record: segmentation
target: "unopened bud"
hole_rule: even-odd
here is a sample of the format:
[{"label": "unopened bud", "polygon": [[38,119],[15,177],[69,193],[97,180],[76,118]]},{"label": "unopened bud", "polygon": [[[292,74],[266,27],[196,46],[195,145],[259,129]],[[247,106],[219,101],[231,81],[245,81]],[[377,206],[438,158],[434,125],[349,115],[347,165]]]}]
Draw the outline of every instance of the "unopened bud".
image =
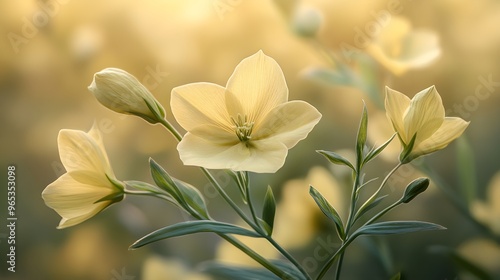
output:
[{"label": "unopened bud", "polygon": [[165,116],[165,110],[144,85],[141,84],[134,76],[123,70],[115,68],[107,68],[94,74],[94,78],[91,84],[88,88],[102,105],[118,113],[129,114],[138,116],[153,124],[162,120]]},{"label": "unopened bud", "polygon": [[423,192],[428,188],[430,182],[428,178],[418,178],[411,182],[406,188],[403,197],[401,198],[401,202],[406,203],[410,202],[412,200],[418,195]]}]

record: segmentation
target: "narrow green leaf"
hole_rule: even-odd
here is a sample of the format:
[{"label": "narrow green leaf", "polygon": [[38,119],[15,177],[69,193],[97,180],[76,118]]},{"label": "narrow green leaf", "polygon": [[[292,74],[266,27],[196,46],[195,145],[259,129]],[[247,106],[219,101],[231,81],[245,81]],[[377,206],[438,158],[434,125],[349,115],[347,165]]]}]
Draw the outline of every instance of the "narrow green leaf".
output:
[{"label": "narrow green leaf", "polygon": [[416,132],[410,141],[404,148],[399,157],[401,163],[406,163],[410,162],[413,158],[410,157],[410,155],[413,149],[416,137],[417,137],[417,133]]},{"label": "narrow green leaf", "polygon": [[458,173],[461,190],[462,195],[466,200],[469,203],[473,201],[477,198],[477,194],[476,169],[475,163],[474,154],[470,145],[466,138],[463,136],[457,139],[457,157]]},{"label": "narrow green leaf", "polygon": [[377,148],[369,152],[366,156],[364,160],[363,164],[365,164],[370,161],[377,156],[390,144],[397,134],[396,133],[392,135],[392,137],[383,144]]},{"label": "narrow green leaf", "polygon": [[357,137],[356,145],[357,165],[358,172],[361,168],[364,161],[364,149],[366,142],[367,135],[368,117],[367,112],[366,105],[363,101],[363,110],[362,117],[360,121]]},{"label": "narrow green leaf", "polygon": [[446,229],[445,227],[433,223],[417,221],[391,221],[387,222],[383,222],[367,225],[360,228],[353,234],[353,236],[366,235],[381,235],[398,234],[416,232],[420,231],[441,230]]},{"label": "narrow green leaf", "polygon": [[336,227],[339,236],[343,241],[345,238],[345,232],[342,220],[336,210],[313,186],[310,186],[310,194],[313,198],[318,206],[321,210],[327,217],[333,221]]},{"label": "narrow green leaf", "polygon": [[264,202],[262,215],[262,219],[269,227],[268,231],[267,232],[269,236],[270,234],[271,236],[274,225],[275,214],[276,208],[276,202],[273,194],[272,187],[268,186],[265,197]]},{"label": "narrow green leaf", "polygon": [[385,195],[375,199],[374,201],[367,205],[363,204],[358,211],[355,216],[354,221],[358,220],[359,218],[370,210],[374,208],[382,202],[382,200],[388,196],[389,195]]},{"label": "narrow green leaf", "polygon": [[135,249],[141,247],[150,243],[174,237],[203,232],[211,232],[219,234],[233,234],[254,237],[260,237],[259,233],[230,224],[208,220],[201,220],[197,221],[191,221],[174,224],[155,231],[143,237],[130,246],[130,249]]},{"label": "narrow green leaf", "polygon": [[247,190],[249,185],[248,174],[247,172],[239,171],[235,173],[236,175],[236,182],[240,191],[242,199],[246,205],[248,203]]},{"label": "narrow green leaf", "polygon": [[153,179],[158,187],[165,191],[169,194],[177,201],[181,201],[181,194],[177,189],[174,182],[173,181],[169,174],[158,164],[151,158],[150,159],[150,164],[151,174]]},{"label": "narrow green leaf", "polygon": [[345,158],[336,153],[329,151],[319,150],[315,151],[326,157],[331,163],[339,165],[343,165],[347,166],[353,170],[354,172],[355,170],[355,169],[353,165]]},{"label": "narrow green leaf", "polygon": [[154,180],[158,187],[170,194],[175,201],[185,210],[189,213],[194,215],[198,218],[200,216],[206,219],[209,217],[207,208],[201,192],[193,186],[189,184],[173,178],[159,165],[152,159],[150,159],[151,173]]},{"label": "narrow green leaf", "polygon": [[173,179],[174,183],[178,190],[181,194],[183,202],[187,205],[198,214],[202,216],[203,218],[208,219],[209,217],[208,210],[204,199],[201,193],[198,189],[191,185],[187,183],[174,178]]}]

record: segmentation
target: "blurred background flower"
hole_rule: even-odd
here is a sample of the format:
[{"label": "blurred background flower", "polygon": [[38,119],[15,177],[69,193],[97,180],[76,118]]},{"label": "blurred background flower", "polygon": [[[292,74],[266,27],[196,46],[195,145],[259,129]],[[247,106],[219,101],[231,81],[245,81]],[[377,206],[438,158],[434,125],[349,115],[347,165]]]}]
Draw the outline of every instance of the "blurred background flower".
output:
[{"label": "blurred background flower", "polygon": [[[465,133],[470,142],[476,165],[477,191],[478,199],[497,204],[487,197],[486,185],[499,169],[500,115],[500,51],[500,4],[495,0],[460,2],[448,0],[424,1],[390,0],[333,1],[317,0],[276,1],[182,0],[111,1],[29,0],[25,1],[1,1],[0,6],[0,72],[0,106],[2,166],[15,164],[18,170],[17,185],[18,206],[17,251],[19,271],[12,275],[0,270],[0,279],[111,279],[123,268],[137,279],[142,271],[141,265],[152,251],[168,258],[176,257],[189,265],[214,258],[219,237],[209,234],[197,235],[160,242],[154,246],[128,252],[128,246],[145,233],[187,218],[175,208],[156,200],[134,197],[120,203],[81,225],[60,231],[56,230],[59,217],[43,203],[40,195],[44,187],[64,173],[57,151],[57,132],[63,128],[85,130],[95,121],[104,135],[104,142],[118,179],[151,181],[147,158],[152,157],[176,177],[200,188],[214,216],[227,221],[236,219],[197,170],[182,165],[176,150],[176,141],[159,125],[148,125],[138,118],[116,114],[100,105],[87,89],[95,72],[108,67],[121,68],[137,77],[166,109],[167,119],[174,121],[168,105],[172,88],[188,83],[208,81],[224,85],[238,62],[261,49],[279,63],[287,80],[290,100],[301,99],[318,108],[323,117],[309,136],[288,153],[286,164],[275,175],[258,175],[251,181],[257,186],[284,186],[286,181],[306,178],[310,168],[317,165],[327,166],[327,161],[313,151],[318,149],[333,150],[352,148],[362,108],[361,98],[366,100],[370,116],[369,127],[377,123],[371,114],[384,113],[367,91],[355,86],[325,86],[303,78],[300,73],[308,67],[334,67],[324,52],[333,52],[365,81],[370,78],[369,88],[381,97],[385,84],[402,92],[415,92],[435,84],[442,97],[447,116],[455,116],[471,122]],[[449,229],[443,232],[386,238],[397,267],[413,279],[455,279],[458,270],[444,257],[431,254],[425,249],[428,244],[442,244],[455,249],[469,239],[480,237],[481,233],[432,184],[426,192],[387,218],[419,219],[441,224]],[[371,40],[376,38],[385,15],[406,17],[414,31],[424,29],[438,36],[442,55],[426,68],[410,70],[396,77],[370,64],[360,64],[354,54],[367,52],[363,45],[357,44],[361,32]],[[351,251],[346,254],[344,272],[351,272],[349,279],[386,278],[376,257],[365,253],[361,242],[354,242]],[[455,142],[447,148],[425,158],[428,166],[453,188],[461,184],[456,167]],[[304,5],[321,13],[320,26],[313,39],[297,35],[291,25],[297,5]],[[386,192],[399,199],[405,185],[418,172],[408,167],[399,173]],[[366,168],[367,177],[382,177],[393,163],[377,160]],[[303,256],[309,258],[319,244],[313,239]],[[285,201],[286,188],[274,188],[278,201]],[[0,247],[3,255],[6,242],[0,234]],[[0,198],[6,198],[6,188],[0,188]],[[380,144],[389,138],[390,134],[374,142]],[[227,184],[224,175],[217,173],[220,181]],[[230,195],[238,195],[238,190],[228,189]],[[368,74],[358,74],[364,68]]]}]

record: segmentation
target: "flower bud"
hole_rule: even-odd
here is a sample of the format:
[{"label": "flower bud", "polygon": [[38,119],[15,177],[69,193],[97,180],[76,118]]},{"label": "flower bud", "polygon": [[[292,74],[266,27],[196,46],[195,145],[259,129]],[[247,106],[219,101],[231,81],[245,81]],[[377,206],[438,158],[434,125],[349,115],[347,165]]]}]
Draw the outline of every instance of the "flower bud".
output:
[{"label": "flower bud", "polygon": [[144,85],[141,84],[134,76],[123,70],[115,68],[107,68],[94,74],[94,78],[91,84],[88,88],[102,105],[116,112],[126,114],[130,114],[138,116],[153,124],[163,120],[165,116],[165,110]]},{"label": "flower bud", "polygon": [[315,37],[323,21],[321,13],[317,9],[310,7],[299,7],[296,11],[292,21],[292,26],[294,31],[299,35],[303,37]]},{"label": "flower bud", "polygon": [[406,187],[405,192],[401,200],[402,203],[407,203],[414,199],[416,196],[425,191],[428,187],[430,182],[428,178],[418,178],[413,181]]}]

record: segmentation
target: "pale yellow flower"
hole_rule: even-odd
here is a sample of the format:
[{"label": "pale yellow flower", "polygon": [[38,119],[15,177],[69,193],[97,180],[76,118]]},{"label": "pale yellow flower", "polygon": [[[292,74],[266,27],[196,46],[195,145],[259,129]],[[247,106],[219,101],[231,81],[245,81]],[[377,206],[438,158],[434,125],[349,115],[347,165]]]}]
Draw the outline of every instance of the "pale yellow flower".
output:
[{"label": "pale yellow flower", "polygon": [[423,155],[431,153],[444,148],[452,141],[460,136],[464,131],[469,123],[458,117],[445,117],[445,112],[441,98],[435,87],[431,86],[416,94],[411,100],[405,95],[386,86],[386,97],[385,102],[386,114],[398,135],[404,148],[410,143],[412,138],[416,135],[413,148],[407,159],[408,161]]},{"label": "pale yellow flower", "polygon": [[95,124],[88,133],[77,130],[60,130],[58,138],[58,144],[61,161],[67,172],[46,187],[42,193],[42,196],[47,206],[55,210],[62,218],[58,228],[64,228],[78,224],[92,217],[103,210],[110,205],[123,199],[124,189],[123,184],[116,179],[108,159],[102,140],[102,135]]},{"label": "pale yellow flower", "polygon": [[491,181],[487,189],[487,202],[477,200],[472,202],[470,206],[472,215],[479,221],[483,223],[489,227],[492,231],[499,235],[500,235],[500,172],[497,172]]},{"label": "pale yellow flower", "polygon": [[171,103],[172,112],[178,122],[187,132],[177,148],[184,164],[214,169],[231,169],[237,171],[251,171],[261,173],[273,173],[283,166],[288,150],[304,139],[321,118],[321,114],[311,105],[303,101],[288,101],[288,90],[282,70],[275,60],[260,51],[240,62],[229,79],[225,88],[211,83],[193,83],[177,87],[172,90]]},{"label": "pale yellow flower", "polygon": [[165,111],[161,104],[158,102],[145,86],[140,83],[135,77],[122,69],[112,68],[107,68],[94,74],[93,80],[91,84],[88,88],[94,95],[99,102],[106,107],[114,111],[119,113],[135,115],[140,117],[151,123],[156,123],[164,119],[165,115]]},{"label": "pale yellow flower", "polygon": [[440,56],[441,52],[438,35],[435,32],[426,30],[413,30],[411,24],[407,19],[402,17],[392,16],[388,23],[384,27],[376,36],[372,42],[367,45],[366,50],[371,56],[390,71],[397,75],[400,75],[411,69],[422,68],[427,66],[436,60]]}]

